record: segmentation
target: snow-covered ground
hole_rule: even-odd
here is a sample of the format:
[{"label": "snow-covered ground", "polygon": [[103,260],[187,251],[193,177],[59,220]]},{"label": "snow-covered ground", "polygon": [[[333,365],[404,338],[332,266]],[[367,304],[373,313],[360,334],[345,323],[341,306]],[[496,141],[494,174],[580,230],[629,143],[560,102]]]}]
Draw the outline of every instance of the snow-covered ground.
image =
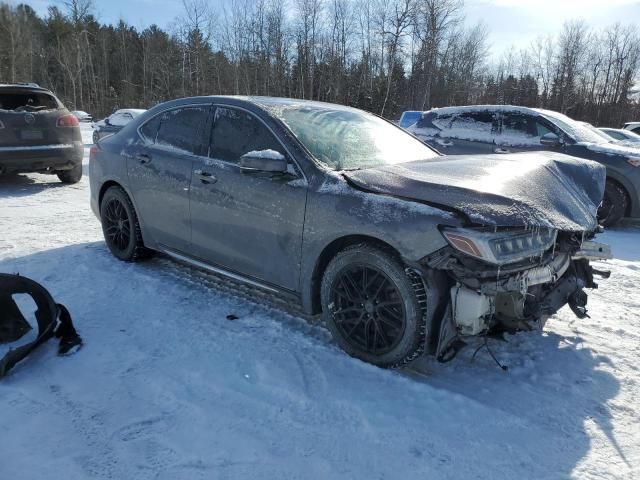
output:
[{"label": "snow-covered ground", "polygon": [[491,342],[493,352],[510,370],[500,371],[483,349],[472,362],[472,347],[446,366],[424,358],[405,371],[384,371],[345,356],[333,343],[323,328],[225,288],[211,287],[202,276],[161,257],[139,264],[124,264],[111,256],[104,245],[99,224],[88,206],[88,178],[76,185],[64,186],[54,177],[33,174],[0,179],[0,272],[20,272],[43,283],[58,301],[67,305],[86,344],[76,356],[58,358],[52,341],[0,382],[0,479],[208,479],[212,478],[445,479],[640,478],[640,294],[640,227],[628,226],[601,236],[612,245],[617,259],[607,263],[613,276],[590,295],[590,319],[578,320],[566,309],[548,322],[544,332],[514,335],[507,343]]}]

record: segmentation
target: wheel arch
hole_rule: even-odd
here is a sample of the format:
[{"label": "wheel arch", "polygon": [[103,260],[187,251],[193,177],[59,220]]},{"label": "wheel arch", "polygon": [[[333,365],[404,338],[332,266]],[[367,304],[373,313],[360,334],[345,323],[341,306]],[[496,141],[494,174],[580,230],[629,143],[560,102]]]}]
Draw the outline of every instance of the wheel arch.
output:
[{"label": "wheel arch", "polygon": [[303,300],[305,308],[312,314],[317,314],[321,312],[320,290],[323,275],[327,267],[333,258],[341,251],[350,246],[358,244],[365,244],[375,246],[395,257],[402,262],[402,257],[399,251],[389,243],[373,236],[357,234],[343,236],[335,239],[325,246],[316,260],[309,283],[308,294]]},{"label": "wheel arch", "polygon": [[638,208],[637,201],[636,197],[631,193],[633,192],[632,188],[628,183],[628,182],[622,179],[617,175],[607,172],[606,180],[614,183],[620,187],[623,191],[626,197],[627,201],[626,208],[624,213],[625,217],[631,216],[633,211]]}]

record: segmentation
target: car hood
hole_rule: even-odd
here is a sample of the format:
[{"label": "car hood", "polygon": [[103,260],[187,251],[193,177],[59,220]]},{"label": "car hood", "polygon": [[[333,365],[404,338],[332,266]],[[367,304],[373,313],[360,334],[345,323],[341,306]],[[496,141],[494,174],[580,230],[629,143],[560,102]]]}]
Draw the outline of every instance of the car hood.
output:
[{"label": "car hood", "polygon": [[603,196],[606,176],[605,167],[597,163],[561,154],[545,152],[496,155],[444,156],[434,160],[418,161],[361,170],[343,172],[346,179],[356,187],[373,193],[384,194],[415,200],[464,214],[473,224],[512,227],[516,226],[553,228],[566,231],[590,231],[597,227],[596,213]]}]

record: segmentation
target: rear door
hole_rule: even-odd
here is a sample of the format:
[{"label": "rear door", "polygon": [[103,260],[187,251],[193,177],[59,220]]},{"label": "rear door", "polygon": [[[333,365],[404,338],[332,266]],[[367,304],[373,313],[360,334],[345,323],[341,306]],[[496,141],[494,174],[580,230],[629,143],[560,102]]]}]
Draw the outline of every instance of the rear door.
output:
[{"label": "rear door", "polygon": [[[195,255],[209,263],[252,278],[294,291],[298,288],[303,227],[308,183],[282,144],[268,127],[255,115],[241,108],[219,105],[215,111],[208,159],[196,158],[191,185],[191,216],[193,251]],[[244,153],[273,149],[288,158],[289,174],[243,173],[237,164]]]},{"label": "rear door", "polygon": [[146,232],[151,235],[154,241],[161,246],[180,251],[188,251],[191,240],[191,227],[189,209],[189,192],[191,183],[192,165],[195,158],[206,150],[204,135],[210,112],[210,105],[191,105],[170,109],[155,116],[140,127],[139,131],[144,141],[127,148],[127,167],[129,180],[138,213]]},{"label": "rear door", "polygon": [[496,142],[497,146],[496,153],[505,153],[546,150],[550,148],[545,146],[540,143],[541,137],[548,133],[557,133],[551,124],[547,121],[536,115],[532,115],[524,112],[512,111],[514,112],[503,112],[502,117],[502,125],[500,133],[496,138]]},{"label": "rear door", "polygon": [[484,154],[495,153],[496,148],[495,139],[499,130],[499,120],[496,112],[485,110],[480,111],[463,111],[451,114],[440,115],[432,122],[440,131],[435,137],[433,146],[444,154],[460,155],[469,154]]}]

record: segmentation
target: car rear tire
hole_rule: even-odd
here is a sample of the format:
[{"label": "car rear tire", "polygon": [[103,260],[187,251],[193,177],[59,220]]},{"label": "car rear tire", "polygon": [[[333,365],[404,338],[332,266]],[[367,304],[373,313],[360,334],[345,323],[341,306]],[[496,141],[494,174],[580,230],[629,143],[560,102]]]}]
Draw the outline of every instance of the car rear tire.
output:
[{"label": "car rear tire", "polygon": [[321,301],[324,319],[336,343],[348,354],[369,363],[385,368],[402,366],[415,358],[423,351],[425,333],[425,319],[413,286],[401,262],[391,254],[379,248],[364,244],[350,246],[336,255],[326,268],[321,283]]},{"label": "car rear tire", "polygon": [[100,212],[103,234],[107,245],[112,254],[118,259],[129,262],[136,261],[150,256],[151,251],[145,248],[139,223],[135,209],[129,197],[120,186],[112,186],[104,194],[100,207]]},{"label": "car rear tire", "polygon": [[93,134],[92,135],[92,139],[94,144],[97,144],[100,138],[98,132],[94,130]]},{"label": "car rear tire", "polygon": [[607,180],[602,204],[598,210],[598,219],[601,225],[605,227],[611,227],[618,223],[624,216],[628,205],[628,198],[626,192],[623,187],[616,182],[611,180]]},{"label": "car rear tire", "polygon": [[62,183],[71,184],[77,183],[81,180],[82,176],[82,171],[83,171],[81,162],[70,170],[57,171],[57,175],[59,179]]}]

